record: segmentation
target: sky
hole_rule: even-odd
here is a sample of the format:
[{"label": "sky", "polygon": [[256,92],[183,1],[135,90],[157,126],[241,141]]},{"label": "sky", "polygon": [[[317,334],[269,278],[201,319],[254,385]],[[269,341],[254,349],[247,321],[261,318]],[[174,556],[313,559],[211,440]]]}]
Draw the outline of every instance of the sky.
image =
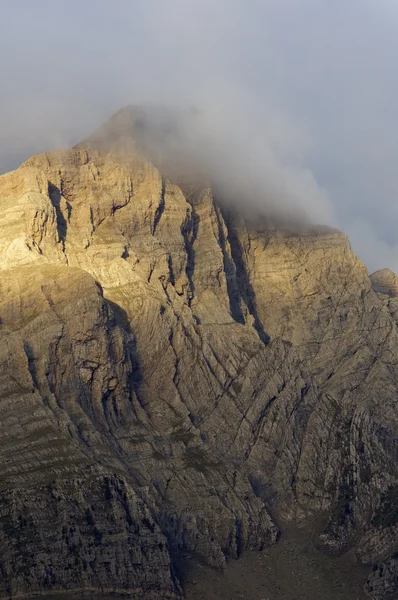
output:
[{"label": "sky", "polygon": [[338,227],[349,235],[353,248],[371,272],[386,266],[398,272],[398,166],[398,70],[395,65],[398,54],[398,2],[392,0],[176,0],[2,0],[0,28],[0,172],[10,170],[34,153],[72,145],[95,130],[107,118],[126,104],[147,104],[198,108],[201,112],[200,125],[192,135],[208,148],[213,161],[218,161],[228,179],[250,192],[243,201],[268,206],[278,205],[286,212],[305,212],[312,221]]}]

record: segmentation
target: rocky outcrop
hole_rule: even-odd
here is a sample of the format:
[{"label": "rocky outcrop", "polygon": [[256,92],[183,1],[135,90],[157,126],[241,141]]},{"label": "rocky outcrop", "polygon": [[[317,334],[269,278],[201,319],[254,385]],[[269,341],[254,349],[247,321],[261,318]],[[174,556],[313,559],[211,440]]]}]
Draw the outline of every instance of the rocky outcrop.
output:
[{"label": "rocky outcrop", "polygon": [[109,425],[112,415],[128,402],[128,381],[133,369],[128,350],[128,341],[92,277],[80,270],[52,265],[23,267],[2,271],[0,280],[1,396],[0,509],[1,598],[62,591],[78,595],[85,591],[129,592],[133,597],[158,598],[160,593],[169,598],[179,597],[179,587],[172,573],[167,540],[152,517],[151,508],[134,488],[132,478],[110,442]]},{"label": "rocky outcrop", "polygon": [[390,598],[398,579],[395,554],[398,550],[394,493],[398,483],[396,440],[398,433],[396,402],[398,388],[397,299],[374,292],[364,265],[352,253],[346,236],[328,228],[276,226],[264,218],[238,214],[207,184],[179,179],[153,150],[140,141],[145,124],[128,111],[102,134],[71,150],[35,156],[13,172],[0,177],[0,244],[1,424],[4,443],[0,448],[1,488],[1,596],[63,591],[128,594],[132,598],[173,598],[182,594],[175,568],[185,553],[218,567],[248,548],[259,549],[278,540],[278,523],[292,522],[311,530],[325,552],[335,555],[352,550],[372,573],[367,588],[374,600]]},{"label": "rocky outcrop", "polygon": [[375,291],[379,293],[386,294],[392,297],[398,297],[398,281],[397,277],[395,273],[389,269],[383,269],[373,273],[370,277],[372,285],[372,287]]}]

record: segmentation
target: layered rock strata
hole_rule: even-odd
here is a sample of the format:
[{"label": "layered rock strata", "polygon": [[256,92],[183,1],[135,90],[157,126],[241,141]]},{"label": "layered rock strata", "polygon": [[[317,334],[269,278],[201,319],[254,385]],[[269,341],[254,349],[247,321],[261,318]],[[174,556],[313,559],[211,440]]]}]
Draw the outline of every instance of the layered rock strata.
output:
[{"label": "layered rock strata", "polygon": [[[13,172],[0,177],[0,311],[1,403],[0,494],[1,597],[51,593],[127,594],[132,598],[179,598],[182,593],[176,568],[183,553],[218,567],[247,549],[260,549],[277,541],[279,526],[288,521],[311,530],[324,551],[333,555],[355,551],[358,561],[369,565],[368,593],[374,600],[395,598],[398,587],[398,410],[397,300],[392,293],[380,294],[343,234],[327,228],[280,228],[266,220],[238,214],[207,185],[185,185],[142,149],[119,122],[111,144],[88,142],[71,150],[35,156]],[[130,110],[129,123],[137,126]]]}]

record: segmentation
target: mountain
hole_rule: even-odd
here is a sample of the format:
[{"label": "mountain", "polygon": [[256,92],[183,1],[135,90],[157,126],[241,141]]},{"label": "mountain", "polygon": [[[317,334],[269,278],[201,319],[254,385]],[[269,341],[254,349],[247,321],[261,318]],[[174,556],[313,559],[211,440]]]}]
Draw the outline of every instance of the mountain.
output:
[{"label": "mountain", "polygon": [[0,597],[128,597],[134,599],[181,599],[181,560],[187,556],[212,567],[224,567],[227,560],[277,544],[284,530],[292,527],[310,534],[315,546],[331,557],[347,555],[369,568],[366,591],[373,600],[398,597],[398,301],[390,274],[369,276],[343,233],[326,227],[292,226],[268,217],[241,212],[206,181],[200,167],[192,174],[192,161],[169,142],[176,126],[172,119],[160,124],[143,110],[129,107],[113,117],[99,132],[75,148],[32,157],[18,169],[0,177],[0,436]]},{"label": "mountain", "polygon": [[389,269],[382,269],[372,274],[370,277],[372,284],[373,289],[377,292],[390,295],[394,297],[398,296],[398,279],[395,273]]}]

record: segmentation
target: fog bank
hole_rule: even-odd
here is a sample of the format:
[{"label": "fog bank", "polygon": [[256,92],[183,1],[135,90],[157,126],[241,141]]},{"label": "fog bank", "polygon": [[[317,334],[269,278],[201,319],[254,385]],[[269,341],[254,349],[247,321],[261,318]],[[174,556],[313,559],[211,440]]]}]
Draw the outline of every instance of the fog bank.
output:
[{"label": "fog bank", "polygon": [[386,266],[398,271],[396,179],[398,88],[396,70],[398,10],[392,0],[353,0],[348,3],[332,3],[321,0],[138,0],[90,1],[4,0],[0,25],[2,88],[0,99],[0,171],[8,170],[35,152],[71,145],[86,137],[113,113],[128,104],[164,105],[177,108],[198,107],[196,126],[190,133],[192,143],[204,148],[207,138],[211,161],[238,191],[244,201],[281,207],[283,211],[305,213],[314,222],[338,226],[350,235],[355,249],[371,270]]}]

